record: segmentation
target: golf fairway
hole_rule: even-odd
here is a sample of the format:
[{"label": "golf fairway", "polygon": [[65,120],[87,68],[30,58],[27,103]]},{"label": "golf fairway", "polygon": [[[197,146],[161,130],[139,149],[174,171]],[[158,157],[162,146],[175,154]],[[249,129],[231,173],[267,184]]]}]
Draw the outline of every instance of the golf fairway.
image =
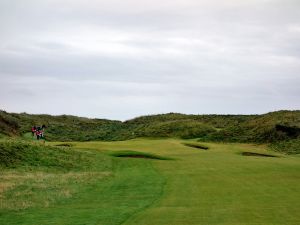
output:
[{"label": "golf fairway", "polygon": [[[107,175],[93,180],[89,183],[70,183],[74,191],[74,195],[57,200],[47,206],[37,207],[31,207],[15,210],[4,206],[5,200],[1,199],[2,207],[0,211],[0,224],[10,225],[15,224],[87,224],[96,224],[111,225],[115,224],[138,225],[281,225],[300,225],[300,156],[288,156],[268,151],[265,146],[246,144],[224,144],[202,143],[210,149],[204,150],[183,145],[187,142],[197,142],[172,139],[153,140],[147,139],[134,139],[134,140],[115,142],[72,142],[73,148],[86,153],[92,152],[98,154],[100,170]],[[132,151],[164,157],[165,160],[136,157],[113,157],[112,152]],[[265,154],[270,154],[277,157],[253,156],[242,155],[243,152],[251,152]],[[17,194],[20,187],[9,190],[12,198]],[[33,188],[31,197],[38,198]],[[97,172],[98,168],[94,167],[92,171]],[[100,163],[107,165],[102,168]],[[43,194],[47,195],[47,188]]]}]

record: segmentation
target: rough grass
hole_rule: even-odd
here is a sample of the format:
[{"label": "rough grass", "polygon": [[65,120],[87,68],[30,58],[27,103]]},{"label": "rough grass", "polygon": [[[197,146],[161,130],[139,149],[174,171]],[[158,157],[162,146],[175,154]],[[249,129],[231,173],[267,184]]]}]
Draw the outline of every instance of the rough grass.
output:
[{"label": "rough grass", "polygon": [[74,195],[78,193],[78,186],[86,185],[90,185],[96,182],[98,180],[110,176],[111,172],[71,172],[63,173],[33,172],[28,172],[2,171],[0,175],[0,210],[2,209],[17,211],[27,209],[27,208],[48,207],[64,199],[73,197]]},{"label": "rough grass", "polygon": [[0,210],[10,210],[15,211],[24,210],[29,208],[48,207],[56,203],[65,199],[70,198],[77,194],[82,186],[89,185],[94,183],[112,174],[110,161],[104,154],[100,155],[94,152],[90,152],[77,150],[72,150],[64,148],[59,148],[48,146],[38,143],[10,139],[0,141],[0,164],[1,168],[0,177]]},{"label": "rough grass", "polygon": [[300,154],[300,138],[296,138],[298,139],[292,139],[284,141],[278,142],[273,143],[270,145],[272,149],[278,152],[284,153],[287,154]]},{"label": "rough grass", "polygon": [[74,145],[71,143],[59,143],[61,144],[57,144],[54,146],[63,147],[71,147]]},{"label": "rough grass", "polygon": [[[189,115],[173,113],[139,117],[125,122],[99,119],[91,119],[67,115],[58,116],[44,115],[32,115],[24,113],[19,114],[15,113],[7,113],[0,110],[0,133],[12,136],[19,135],[21,136],[30,131],[32,125],[39,125],[43,124],[47,125],[46,134],[47,141],[98,141],[127,140],[140,137],[163,138],[161,137],[192,139],[197,138],[202,141],[228,142],[245,143],[272,143],[294,139],[300,139],[300,110],[290,111],[280,111],[259,115]],[[287,150],[289,154],[297,152],[295,148],[291,150],[286,148],[281,148],[281,150]]]},{"label": "rough grass", "polygon": [[21,167],[26,168],[36,167],[50,169],[68,170],[75,169],[90,167],[90,163],[94,161],[91,155],[85,154],[79,151],[71,151],[66,148],[58,148],[45,145],[41,143],[24,141],[12,139],[10,140],[6,140],[0,141],[0,167],[5,168],[19,168]]}]

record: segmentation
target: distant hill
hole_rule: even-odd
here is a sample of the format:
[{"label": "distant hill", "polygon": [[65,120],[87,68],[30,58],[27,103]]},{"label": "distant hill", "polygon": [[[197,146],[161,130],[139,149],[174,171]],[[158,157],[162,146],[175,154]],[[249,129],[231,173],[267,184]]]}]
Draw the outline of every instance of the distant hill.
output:
[{"label": "distant hill", "polygon": [[10,136],[21,136],[26,133],[31,131],[31,127],[35,125],[37,126],[46,125],[46,136],[47,140],[56,141],[78,141],[101,140],[118,140],[122,138],[117,131],[121,129],[123,125],[121,121],[117,121],[101,119],[91,119],[79,117],[68,115],[54,116],[42,114],[43,115],[33,115],[25,113],[8,113],[4,111],[0,111],[0,133]]},{"label": "distant hill", "polygon": [[174,113],[150,116],[139,117],[125,122],[126,125],[137,132],[138,136],[175,136],[183,138],[194,138],[198,137],[204,140],[223,141],[240,141],[263,142],[271,142],[278,140],[289,138],[293,138],[299,136],[300,122],[300,111],[278,111],[260,115],[187,115]]},{"label": "distant hill", "polygon": [[300,138],[300,110],[290,111],[278,111],[260,115],[189,115],[173,113],[145,116],[138,117],[124,122],[112,120],[98,119],[91,119],[67,115],[56,116],[46,115],[33,115],[25,113],[8,113],[4,111],[0,111],[0,133],[10,136],[21,136],[29,131],[33,125],[40,125],[44,124],[47,126],[46,139],[52,141],[81,141],[102,140],[106,141],[121,140],[125,140],[138,137],[173,137],[189,139],[190,138],[197,138],[202,141],[242,142],[271,143],[275,146],[279,142],[283,143],[286,142],[289,149],[294,148],[293,143]]}]

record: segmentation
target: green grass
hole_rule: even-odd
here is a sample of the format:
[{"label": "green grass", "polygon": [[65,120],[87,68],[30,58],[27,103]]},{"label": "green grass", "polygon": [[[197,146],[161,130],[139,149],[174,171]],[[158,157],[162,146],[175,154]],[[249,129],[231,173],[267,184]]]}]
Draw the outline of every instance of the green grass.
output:
[{"label": "green grass", "polygon": [[80,170],[91,167],[95,162],[93,158],[94,156],[78,151],[71,151],[66,148],[59,148],[45,145],[41,142],[30,142],[19,140],[15,140],[12,139],[8,140],[0,141],[0,168],[16,168],[26,170],[34,170],[38,169],[51,170],[67,171],[72,170]]},{"label": "green grass", "polygon": [[[0,174],[0,224],[92,224],[120,224],[136,213],[152,204],[161,194],[163,189],[164,180],[153,167],[149,160],[141,161],[138,159],[128,159],[112,157],[107,153],[88,149],[79,149],[73,150],[61,148],[45,147],[38,146],[40,151],[44,153],[39,157],[40,161],[51,161],[53,157],[63,157],[65,152],[69,152],[75,156],[68,155],[67,160],[72,166],[67,169],[57,169],[57,165],[52,166],[56,169],[48,169],[42,164],[27,164],[36,156],[29,154],[37,145],[30,143],[16,142],[13,144],[7,142],[5,150],[13,150],[17,146],[26,150],[21,153],[27,157],[17,158],[22,163],[16,163],[17,167],[12,169],[10,166],[4,167]],[[57,158],[57,164],[61,165],[65,164]],[[77,155],[84,156],[80,158],[75,157]]]},{"label": "green grass", "polygon": [[[69,157],[73,163],[77,162],[79,165],[66,171],[50,170],[35,165],[25,170],[21,167],[15,168],[5,168],[0,175],[0,224],[10,225],[19,224],[87,224],[96,224],[111,225],[115,224],[138,225],[237,225],[300,225],[300,173],[300,159],[298,154],[294,156],[271,152],[263,145],[241,144],[226,144],[204,143],[210,150],[204,151],[183,145],[182,140],[172,139],[157,140],[143,139],[134,139],[129,141],[109,142],[73,142],[71,147],[58,147],[62,151],[68,151],[85,155],[90,161],[87,165],[76,158]],[[124,152],[128,155],[138,154],[171,158],[176,160],[148,160],[141,158],[113,157]],[[242,156],[241,152],[250,152],[275,155],[281,157],[272,157]],[[189,141],[201,146],[203,143]],[[54,146],[61,143],[49,143]]]}]

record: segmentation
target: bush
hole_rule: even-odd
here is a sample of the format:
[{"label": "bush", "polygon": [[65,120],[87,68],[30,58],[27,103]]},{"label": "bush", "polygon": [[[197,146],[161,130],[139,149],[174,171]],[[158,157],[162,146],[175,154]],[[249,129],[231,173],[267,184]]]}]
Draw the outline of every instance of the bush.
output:
[{"label": "bush", "polygon": [[293,139],[277,142],[273,143],[270,145],[272,149],[273,149],[280,152],[290,154],[300,154],[300,138],[296,138],[298,139]]}]

